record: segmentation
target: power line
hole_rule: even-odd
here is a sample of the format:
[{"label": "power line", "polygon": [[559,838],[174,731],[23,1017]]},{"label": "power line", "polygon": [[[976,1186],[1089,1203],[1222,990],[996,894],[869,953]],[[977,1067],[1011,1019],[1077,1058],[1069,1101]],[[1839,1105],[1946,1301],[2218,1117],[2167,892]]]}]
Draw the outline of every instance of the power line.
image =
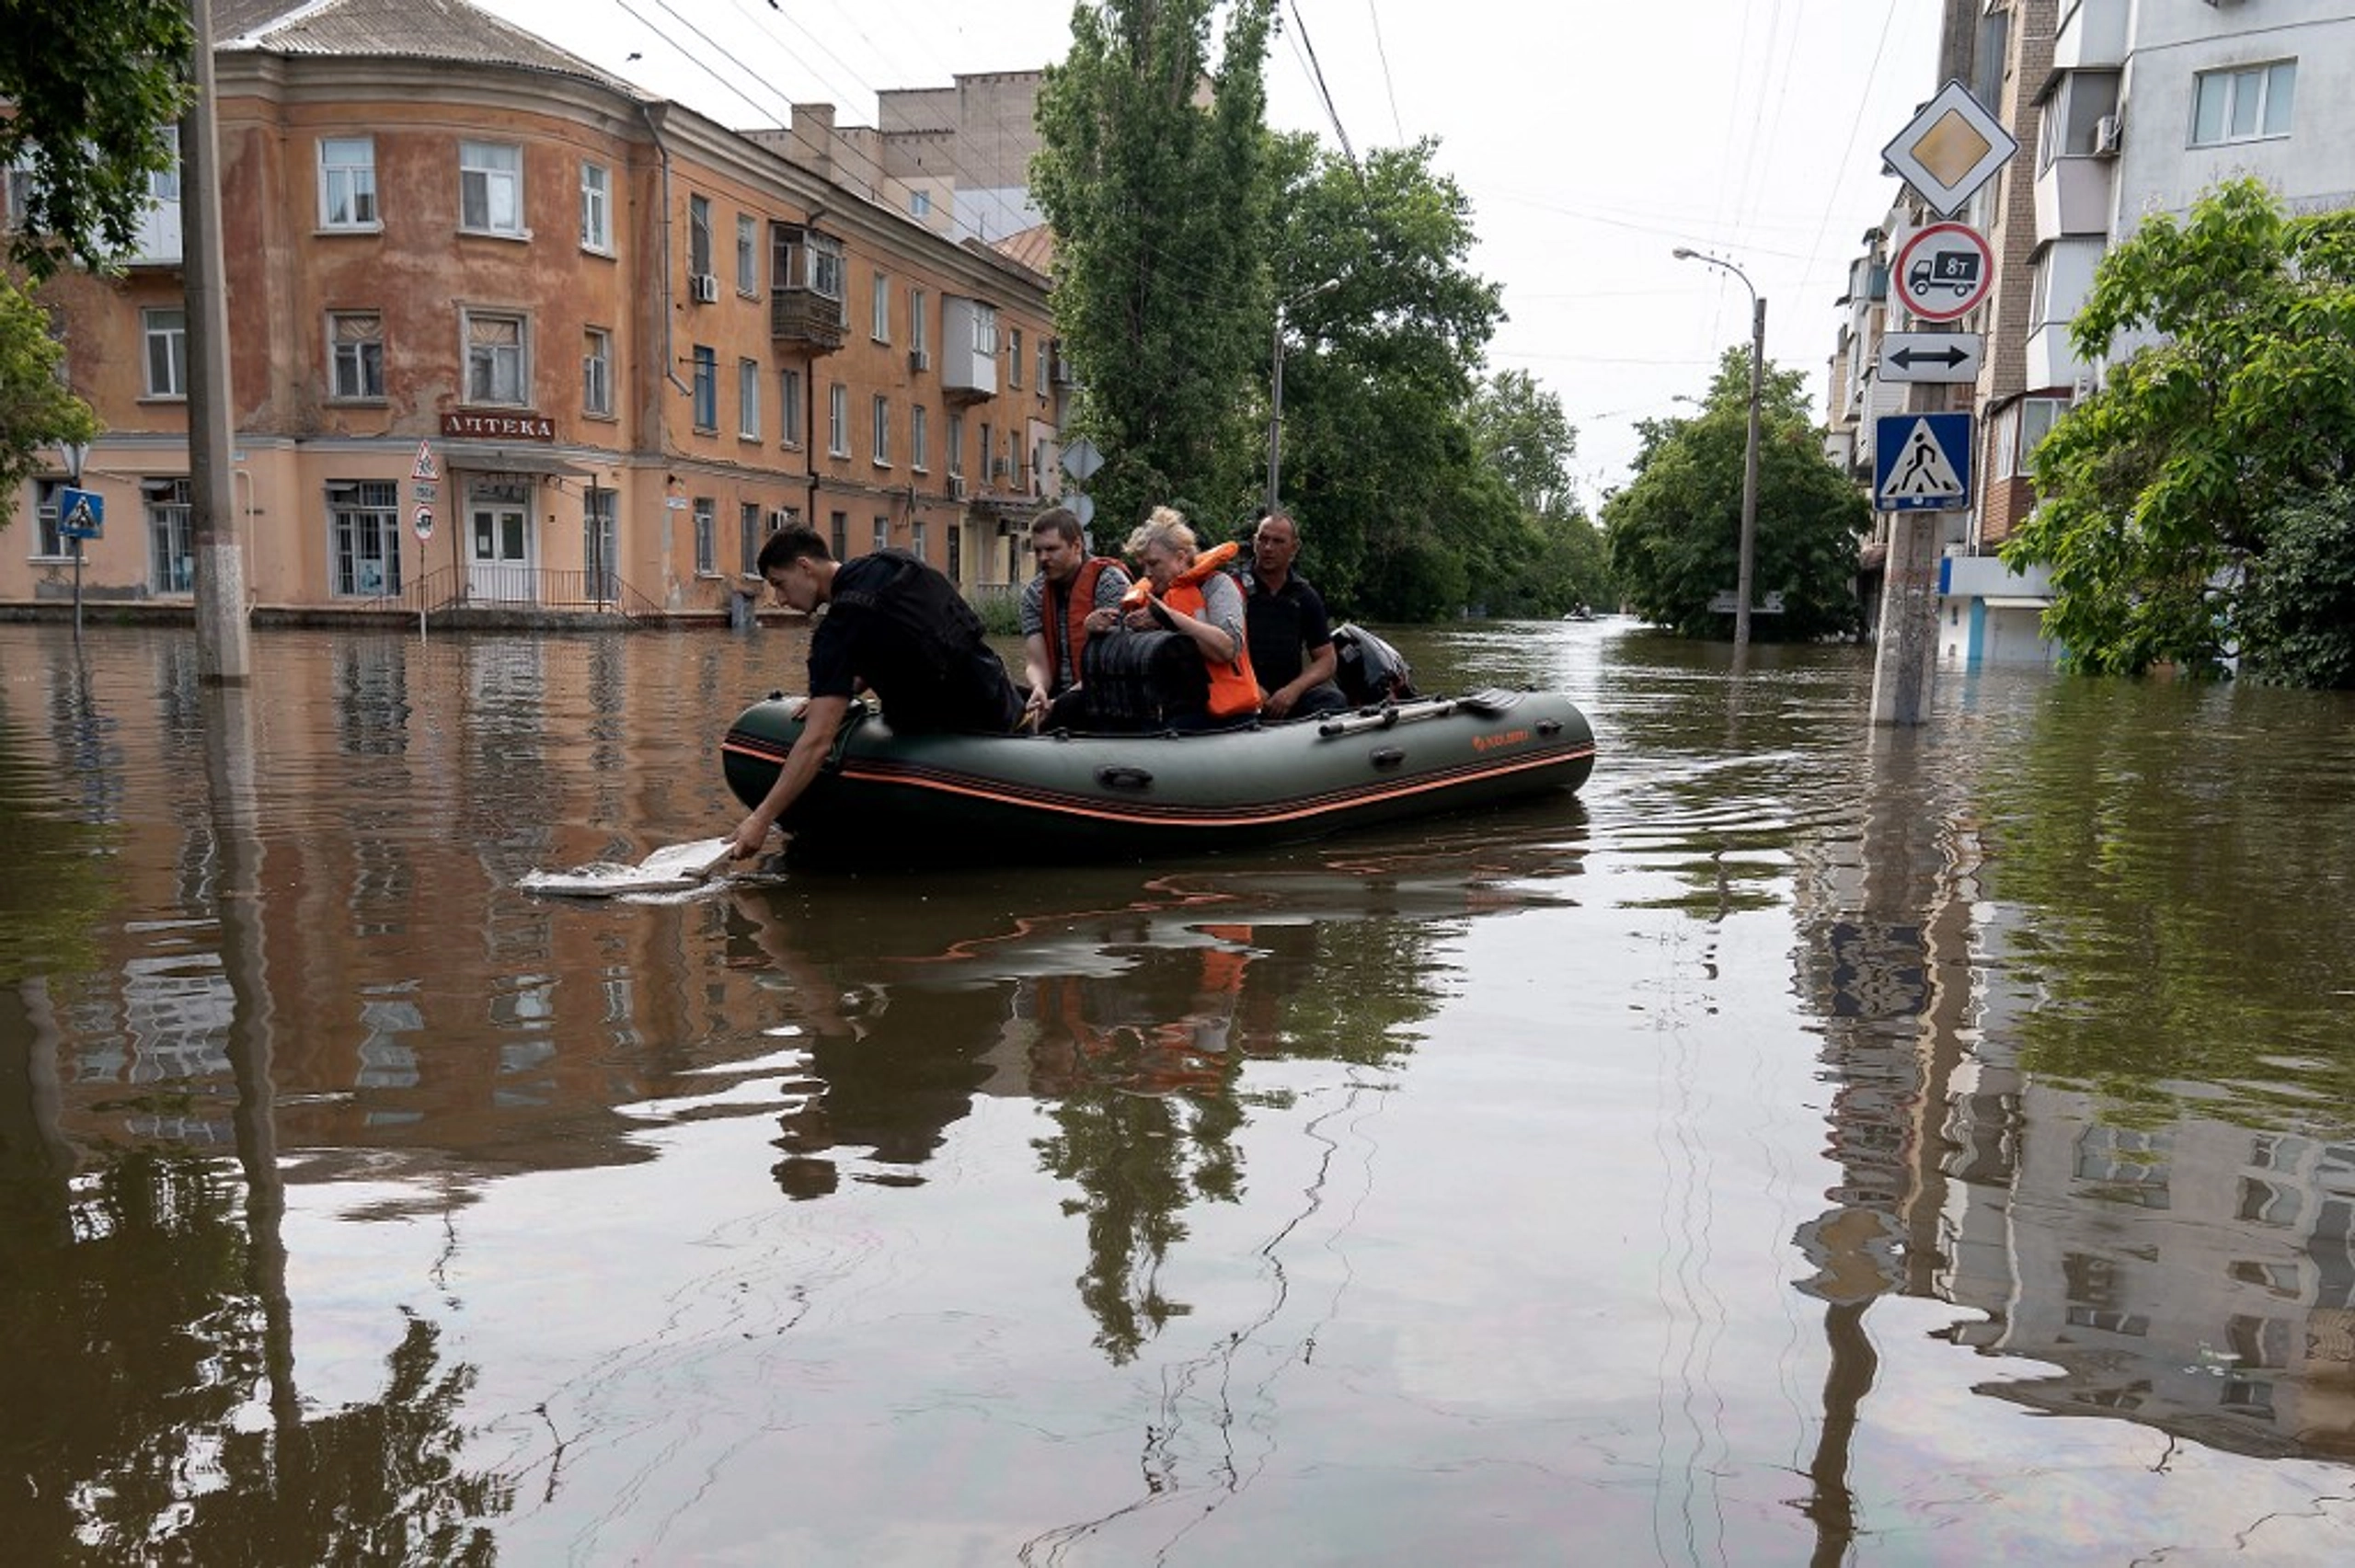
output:
[{"label": "power line", "polygon": [[1369,17],[1378,60],[1382,70],[1385,93],[1393,117],[1395,136],[1402,146],[1407,141],[1398,109],[1392,73],[1388,60],[1375,0],[1367,0]]}]

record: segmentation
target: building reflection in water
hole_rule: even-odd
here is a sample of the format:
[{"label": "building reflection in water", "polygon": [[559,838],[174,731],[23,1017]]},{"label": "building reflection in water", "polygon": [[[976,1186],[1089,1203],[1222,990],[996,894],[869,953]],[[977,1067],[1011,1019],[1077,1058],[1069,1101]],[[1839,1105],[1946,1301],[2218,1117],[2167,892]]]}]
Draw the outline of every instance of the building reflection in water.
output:
[{"label": "building reflection in water", "polygon": [[[2097,1010],[2063,1008],[2063,990],[2127,997],[2157,980],[2137,976],[2134,929],[2154,909],[2099,910],[2082,890],[2101,851],[2081,846],[2074,875],[2044,886],[1987,778],[1960,778],[1929,736],[1877,736],[1854,826],[1799,851],[1799,984],[1822,1023],[1824,1078],[1832,1087],[1827,1153],[1839,1173],[1828,1208],[1794,1236],[1812,1272],[1800,1288],[1823,1301],[1829,1364],[1811,1494],[1799,1504],[1819,1527],[1820,1561],[1837,1561],[1855,1528],[1847,1451],[1878,1367],[1866,1320],[1874,1299],[1901,1293],[1972,1309],[1945,1337],[2015,1365],[1976,1385],[1980,1393],[2056,1413],[2123,1417],[2229,1451],[2267,1456],[2355,1456],[2355,1139],[2344,1135],[2343,1106],[2313,1106],[2329,1120],[2288,1126],[2261,1085],[2241,1095],[2228,1069],[2185,1067],[2183,1040],[2144,1036],[2149,1054],[2170,1068],[2137,1073],[2132,1056],[2108,1058],[2096,1080],[2039,1068],[2039,1048],[2104,1028]],[[2066,715],[2039,715],[2028,750],[2127,744],[2075,735]],[[2177,1020],[2176,1028],[2232,1035],[2230,1013]],[[2201,957],[2220,976],[2241,967],[2227,938]]]}]

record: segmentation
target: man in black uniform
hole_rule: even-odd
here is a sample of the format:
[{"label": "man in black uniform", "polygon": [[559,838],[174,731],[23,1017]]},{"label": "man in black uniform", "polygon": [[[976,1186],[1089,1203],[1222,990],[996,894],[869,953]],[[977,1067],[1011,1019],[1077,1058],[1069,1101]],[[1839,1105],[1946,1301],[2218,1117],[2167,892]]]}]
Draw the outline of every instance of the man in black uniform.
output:
[{"label": "man in black uniform", "polygon": [[861,683],[877,692],[887,722],[899,733],[1008,733],[1023,713],[1021,700],[972,610],[946,576],[902,551],[882,551],[837,564],[821,536],[803,524],[774,532],[758,554],[757,566],[781,604],[805,613],[830,607],[811,635],[808,697],[801,731],[765,798],[743,819],[731,841],[731,855],[741,859],[758,853],[772,827],[811,782],[833,745]]},{"label": "man in black uniform", "polygon": [[1349,707],[1347,699],[1332,681],[1338,664],[1326,607],[1318,592],[1291,567],[1298,548],[1297,528],[1289,514],[1278,509],[1262,518],[1254,535],[1252,567],[1243,578],[1246,593],[1246,639],[1252,668],[1262,688],[1261,715],[1272,719],[1338,712]]}]

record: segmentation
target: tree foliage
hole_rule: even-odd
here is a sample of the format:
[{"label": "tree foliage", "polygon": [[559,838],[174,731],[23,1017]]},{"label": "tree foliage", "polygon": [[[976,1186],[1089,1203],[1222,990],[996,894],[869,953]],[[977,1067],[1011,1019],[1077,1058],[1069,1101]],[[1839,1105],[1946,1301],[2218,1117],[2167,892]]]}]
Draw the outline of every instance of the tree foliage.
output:
[{"label": "tree foliage", "polygon": [[[1711,600],[1737,584],[1749,404],[1749,349],[1728,349],[1697,417],[1641,422],[1634,479],[1604,504],[1604,530],[1613,578],[1638,614],[1689,637],[1729,635],[1733,616],[1709,609]],[[1753,602],[1773,592],[1783,595],[1783,613],[1752,618],[1752,635],[1763,640],[1800,641],[1855,633],[1861,622],[1855,587],[1859,537],[1871,520],[1865,499],[1824,454],[1810,412],[1802,374],[1768,364],[1762,383],[1760,459],[1753,565]]]},{"label": "tree foliage", "polygon": [[1477,603],[1526,561],[1533,539],[1511,485],[1486,459],[1468,418],[1483,350],[1502,314],[1499,289],[1467,269],[1474,235],[1469,201],[1452,179],[1433,170],[1434,143],[1372,151],[1361,164],[1318,150],[1306,137],[1279,143],[1281,180],[1275,252],[1276,294],[1284,301],[1283,498],[1301,517],[1306,569],[1329,599],[1353,614],[1392,620],[1431,620]]},{"label": "tree foliage", "polygon": [[1031,170],[1032,189],[1054,232],[1056,326],[1085,376],[1074,427],[1095,438],[1107,461],[1089,484],[1105,527],[1120,532],[1155,503],[1229,498],[1246,489],[1254,445],[1248,396],[1269,319],[1269,143],[1264,128],[1264,70],[1272,0],[1242,0],[1225,8],[1222,59],[1214,74],[1209,68],[1213,0],[1102,0],[1074,7],[1071,52],[1046,72],[1037,108],[1041,147]]},{"label": "tree foliage", "polygon": [[1483,382],[1476,390],[1467,414],[1480,460],[1505,484],[1522,517],[1518,565],[1492,588],[1488,608],[1494,614],[1551,616],[1613,601],[1602,537],[1577,500],[1568,470],[1576,450],[1576,433],[1565,416],[1558,397],[1524,371],[1505,371]]},{"label": "tree foliage", "polygon": [[[2089,363],[2118,356],[2099,390],[2060,419],[2031,458],[2040,506],[2003,552],[2007,562],[2048,564],[2055,590],[2045,630],[2063,644],[2073,669],[2129,674],[2165,661],[2200,670],[2236,647],[2255,665],[2319,673],[2329,666],[2264,640],[2287,627],[2278,592],[2268,613],[2250,619],[2253,586],[2267,579],[2268,547],[2302,500],[2355,480],[2355,210],[2292,217],[2260,182],[2239,179],[2203,197],[2186,219],[2158,214],[2104,257],[2071,338]],[[2338,555],[2301,551],[2306,592],[2338,591],[2311,576]]]},{"label": "tree foliage", "polygon": [[0,97],[10,101],[15,114],[0,118],[0,166],[26,171],[24,215],[9,240],[9,258],[39,280],[74,260],[98,270],[133,246],[150,196],[149,175],[172,169],[177,160],[176,123],[190,101],[184,70],[194,37],[184,0],[0,0]]},{"label": "tree foliage", "polygon": [[2319,496],[2292,502],[2271,515],[2263,561],[2248,580],[2238,621],[2247,667],[2259,678],[2283,684],[2328,689],[2355,689],[2355,486],[2341,486]]},{"label": "tree foliage", "polygon": [[6,528],[26,480],[38,471],[40,448],[64,442],[88,442],[98,433],[98,423],[90,407],[63,385],[59,373],[64,349],[50,334],[47,315],[13,280],[0,275],[0,528]]}]

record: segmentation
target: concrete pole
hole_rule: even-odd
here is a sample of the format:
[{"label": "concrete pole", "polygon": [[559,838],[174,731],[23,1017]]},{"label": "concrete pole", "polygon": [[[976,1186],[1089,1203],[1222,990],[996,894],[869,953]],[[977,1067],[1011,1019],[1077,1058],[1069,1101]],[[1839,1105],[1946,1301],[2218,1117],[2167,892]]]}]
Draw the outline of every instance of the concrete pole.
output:
[{"label": "concrete pole", "polygon": [[1740,531],[1734,648],[1737,668],[1744,661],[1751,639],[1758,495],[1760,475],[1763,370],[1765,339],[1766,301],[1753,292],[1753,326],[1751,360],[1744,478]]},{"label": "concrete pole", "polygon": [[244,548],[237,532],[233,492],[232,444],[235,412],[231,384],[212,29],[209,0],[188,0],[194,34],[192,70],[194,102],[178,127],[183,174],[184,277],[190,383],[187,410],[199,680],[209,683],[239,684],[250,679],[250,655]]},{"label": "concrete pole", "polygon": [[1282,308],[1281,304],[1276,309],[1271,352],[1271,382],[1268,469],[1264,511],[1271,514],[1278,509],[1280,478],[1283,354],[1282,333]]}]

